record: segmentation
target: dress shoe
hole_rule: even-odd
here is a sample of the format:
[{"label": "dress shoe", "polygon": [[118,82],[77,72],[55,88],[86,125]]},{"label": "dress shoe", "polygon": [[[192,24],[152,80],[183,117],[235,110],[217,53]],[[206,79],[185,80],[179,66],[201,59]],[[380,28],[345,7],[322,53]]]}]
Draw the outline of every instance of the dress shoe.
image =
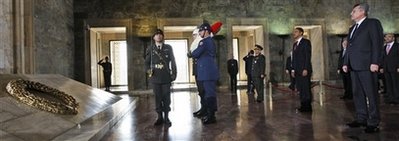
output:
[{"label": "dress shoe", "polygon": [[194,118],[196,114],[197,115],[200,111],[201,113],[201,109],[193,113]]},{"label": "dress shoe", "polygon": [[352,122],[346,124],[346,125],[352,128],[360,127],[364,127],[368,125],[366,123],[356,122],[358,121],[354,121]]},{"label": "dress shoe", "polygon": [[202,121],[203,124],[211,124],[216,123],[216,119],[213,115],[213,117],[208,117],[208,116],[202,119]]},{"label": "dress shoe", "polygon": [[163,124],[163,119],[162,118],[158,118],[154,124],[155,126],[159,126],[159,125]]},{"label": "dress shoe", "polygon": [[379,128],[375,126],[367,126],[365,130],[364,129],[365,133],[375,133],[379,132]]},{"label": "dress shoe", "polygon": [[340,99],[345,100],[349,100],[353,99],[352,96],[341,96]]},{"label": "dress shoe", "polygon": [[201,118],[206,116],[208,114],[204,111],[201,111],[197,113],[194,115],[194,117]]},{"label": "dress shoe", "polygon": [[256,102],[261,103],[264,101],[261,99],[257,99]]},{"label": "dress shoe", "polygon": [[168,118],[164,120],[166,121],[164,123],[166,124],[164,125],[168,127],[172,126],[172,123],[171,122]]}]

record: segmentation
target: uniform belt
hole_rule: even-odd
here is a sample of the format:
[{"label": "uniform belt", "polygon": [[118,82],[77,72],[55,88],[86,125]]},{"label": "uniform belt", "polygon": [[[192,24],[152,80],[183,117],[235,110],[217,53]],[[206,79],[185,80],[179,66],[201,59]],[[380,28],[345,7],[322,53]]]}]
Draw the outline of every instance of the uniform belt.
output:
[{"label": "uniform belt", "polygon": [[159,69],[163,69],[164,67],[164,65],[160,63],[161,64],[154,64],[154,68]]}]

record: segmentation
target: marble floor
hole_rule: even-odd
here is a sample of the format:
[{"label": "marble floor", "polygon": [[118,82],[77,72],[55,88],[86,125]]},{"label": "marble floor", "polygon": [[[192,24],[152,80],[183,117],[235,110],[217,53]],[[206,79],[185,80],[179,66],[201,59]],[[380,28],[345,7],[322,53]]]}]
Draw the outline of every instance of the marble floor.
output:
[{"label": "marble floor", "polygon": [[283,86],[273,86],[272,89],[266,88],[265,102],[261,103],[255,102],[254,95],[246,93],[246,90],[242,89],[235,94],[230,92],[226,89],[220,88],[218,91],[218,101],[217,124],[203,125],[200,120],[192,116],[192,113],[199,108],[199,99],[196,92],[191,90],[183,91],[174,91],[171,96],[172,98],[170,117],[172,124],[171,128],[153,126],[156,116],[154,109],[153,95],[143,94],[130,96],[138,98],[135,109],[125,115],[101,140],[104,141],[148,141],[167,140],[190,141],[302,141],[326,141],[330,140],[335,141],[399,141],[399,106],[389,105],[382,103],[380,105],[382,121],[380,125],[380,133],[368,134],[364,133],[363,128],[350,128],[345,125],[346,122],[352,121],[354,112],[353,101],[349,100],[344,101],[339,98],[343,92],[339,85],[332,83],[316,83],[312,89],[313,95],[313,113],[299,113],[295,110],[299,104],[299,96]]}]

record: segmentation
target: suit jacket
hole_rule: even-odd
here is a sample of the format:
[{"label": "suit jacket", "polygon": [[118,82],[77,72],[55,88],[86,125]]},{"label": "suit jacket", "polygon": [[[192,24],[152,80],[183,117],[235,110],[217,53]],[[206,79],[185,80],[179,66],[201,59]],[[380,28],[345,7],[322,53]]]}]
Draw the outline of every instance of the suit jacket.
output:
[{"label": "suit jacket", "polygon": [[[383,59],[382,66],[386,72],[397,72],[397,70],[399,67],[399,43],[397,43],[395,42],[392,46],[389,52],[389,54],[385,53],[387,52],[385,50],[383,54]],[[387,47],[383,48],[386,49],[386,48]]]},{"label": "suit jacket", "polygon": [[262,76],[260,75],[265,75],[265,56],[262,54],[257,55],[259,56],[254,56],[253,60],[252,61],[252,69],[251,74],[252,78],[259,78]]},{"label": "suit jacket", "polygon": [[[176,64],[172,48],[171,46],[167,44],[163,44],[161,49],[157,49],[159,48],[154,45],[152,46],[147,48],[146,52],[145,65],[145,69],[148,70],[152,69],[153,71],[152,77],[150,78],[150,82],[155,83],[169,83],[176,79],[177,70],[176,69]],[[160,65],[161,64],[164,66],[161,68],[157,68],[156,65]],[[171,66],[171,68],[168,67]]]},{"label": "suit jacket", "polygon": [[198,46],[192,53],[193,58],[197,58],[197,79],[198,81],[217,80],[219,79],[219,73],[217,65],[215,60],[216,54],[216,48],[213,41],[211,37],[207,37],[200,41],[200,42]]},{"label": "suit jacket", "polygon": [[344,50],[343,47],[339,54],[338,61],[338,65],[337,70],[341,70],[339,71],[343,72],[342,67],[343,67],[344,59],[345,55],[347,54],[347,50],[346,49],[345,54],[343,54]]},{"label": "suit jacket", "polygon": [[238,73],[238,64],[237,60],[233,59],[229,59],[227,62],[227,66],[228,72],[230,75],[237,75]]},{"label": "suit jacket", "polygon": [[[348,36],[348,41],[347,54],[344,59],[344,65],[347,65],[351,70],[356,71],[363,71],[370,70],[370,65],[373,64],[377,64],[377,65],[381,64],[382,56],[381,52],[383,45],[383,30],[380,21],[376,19],[366,18],[358,27],[354,34],[353,32],[352,38]],[[347,33],[351,33],[354,27],[353,25]]]},{"label": "suit jacket", "polygon": [[311,73],[312,71],[311,56],[312,46],[311,48],[311,43],[308,39],[302,38],[299,43],[295,49],[293,47],[293,52],[292,56],[293,58],[292,62],[292,66],[296,73],[297,74],[302,74],[302,71],[306,69],[309,72],[307,73]]},{"label": "suit jacket", "polygon": [[285,69],[289,71],[291,71],[293,69],[292,66],[292,61],[291,56],[288,56],[286,60],[286,64]]}]

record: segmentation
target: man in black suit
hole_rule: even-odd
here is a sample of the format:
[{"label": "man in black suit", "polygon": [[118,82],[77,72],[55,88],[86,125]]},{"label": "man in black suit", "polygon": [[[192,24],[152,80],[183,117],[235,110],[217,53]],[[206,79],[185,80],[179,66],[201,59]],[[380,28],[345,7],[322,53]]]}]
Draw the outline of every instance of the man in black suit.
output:
[{"label": "man in black suit", "polygon": [[296,83],[296,88],[298,89],[300,97],[300,101],[301,103],[300,108],[296,109],[300,112],[312,112],[312,108],[311,104],[312,100],[311,87],[310,88],[311,82],[312,67],[311,60],[311,50],[312,52],[311,43],[308,39],[303,38],[303,35],[304,31],[302,28],[298,27],[296,28],[295,28],[292,34],[294,41],[295,41],[293,45],[292,65],[293,69],[291,72],[292,77],[295,77]]},{"label": "man in black suit", "polygon": [[350,73],[348,72],[343,72],[342,68],[344,59],[343,58],[345,57],[347,50],[347,43],[348,43],[347,39],[344,39],[341,44],[342,45],[342,49],[339,55],[338,60],[338,64],[337,73],[341,75],[343,83],[344,89],[344,95],[341,97],[340,98],[344,100],[349,99],[353,99],[352,91],[352,87],[351,82],[352,84]]},{"label": "man in black suit", "polygon": [[385,47],[385,51],[383,54],[383,60],[382,67],[379,71],[384,74],[386,82],[386,86],[387,94],[385,101],[386,103],[391,104],[399,104],[399,43],[394,42],[394,34],[390,33],[386,34],[384,38],[386,43]]},{"label": "man in black suit", "polygon": [[379,98],[377,86],[377,82],[378,80],[377,75],[382,56],[381,52],[383,45],[383,30],[380,21],[376,19],[367,18],[369,7],[365,2],[354,6],[351,15],[351,19],[357,23],[349,29],[349,38],[348,36],[349,45],[347,50],[347,54],[344,59],[343,71],[347,73],[350,67],[353,92],[353,98],[355,106],[356,115],[355,120],[347,124],[349,126],[353,128],[355,127],[366,126],[365,133],[372,133],[379,132],[380,114],[378,106],[379,102]]},{"label": "man in black suit", "polygon": [[237,81],[238,67],[238,63],[236,59],[232,58],[227,61],[227,66],[228,72],[230,76],[230,89],[232,93],[235,93],[237,90]]},{"label": "man in black suit", "polygon": [[290,82],[289,87],[292,91],[295,91],[295,78],[290,75],[292,70],[293,70],[292,65],[292,50],[290,53],[290,57],[289,55],[286,60],[286,65],[285,70],[287,75],[288,74],[290,78]]}]

